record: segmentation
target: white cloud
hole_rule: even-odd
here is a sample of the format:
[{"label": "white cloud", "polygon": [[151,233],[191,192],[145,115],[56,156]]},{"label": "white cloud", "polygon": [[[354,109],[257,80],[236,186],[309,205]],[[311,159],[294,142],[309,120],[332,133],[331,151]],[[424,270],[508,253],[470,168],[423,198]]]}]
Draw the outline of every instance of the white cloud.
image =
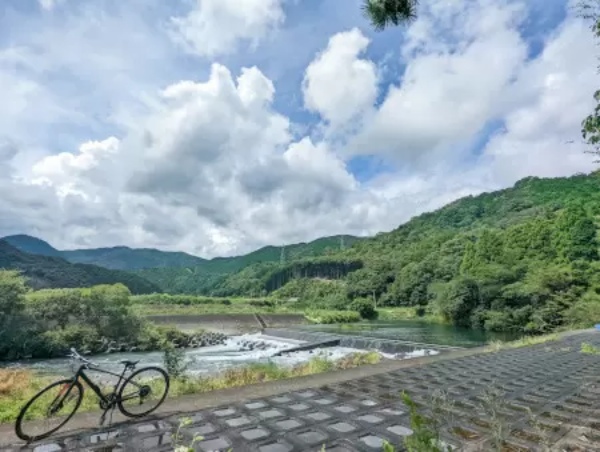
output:
[{"label": "white cloud", "polygon": [[233,52],[241,42],[248,42],[255,47],[268,33],[282,24],[285,18],[281,0],[196,0],[196,6],[185,16],[171,18],[174,29],[173,38],[191,52],[201,56],[212,57]]},{"label": "white cloud", "polygon": [[400,85],[391,87],[381,107],[354,144],[355,152],[367,149],[401,160],[421,160],[438,151],[448,152],[479,132],[487,122],[501,115],[505,108],[503,96],[508,86],[526,59],[527,48],[516,27],[522,9],[511,4],[481,0],[462,7],[455,2],[435,2],[411,28],[403,51],[408,59]]},{"label": "white cloud", "polygon": [[42,9],[49,11],[51,10],[59,4],[64,2],[64,0],[38,0],[39,3]]},{"label": "white cloud", "polygon": [[373,61],[358,58],[367,48],[369,40],[356,28],[350,31],[339,33],[330,38],[327,48],[310,63],[306,70],[303,85],[304,103],[308,109],[317,112],[334,127],[339,127],[360,114],[364,114],[374,104],[377,94],[377,84],[378,80],[376,67]]},{"label": "white cloud", "polygon": [[[593,106],[592,93],[598,85],[594,41],[585,26],[571,17],[551,36],[539,58],[526,62],[527,43],[518,31],[526,11],[520,3],[496,0],[454,1],[424,3],[421,18],[410,27],[400,50],[404,72],[393,87],[376,92],[381,77],[369,55],[369,41],[359,30],[335,31],[326,48],[307,66],[302,87],[306,107],[322,115],[322,126],[342,134],[342,140],[305,135],[306,124],[295,124],[281,109],[281,87],[257,67],[240,68],[235,64],[193,67],[194,75],[171,67],[173,48],[161,41],[156,30],[129,10],[121,17],[112,17],[100,7],[72,15],[61,29],[40,27],[40,37],[18,32],[15,47],[0,49],[0,84],[8,87],[0,112],[0,235],[21,232],[39,235],[59,247],[129,245],[188,251],[207,256],[243,253],[264,245],[296,242],[339,233],[369,234],[393,228],[412,216],[468,194],[505,187],[527,175],[559,176],[593,168],[577,138],[581,119]],[[205,2],[180,20],[189,46],[207,42],[198,52],[206,56],[227,53],[242,43],[260,40],[283,20],[280,2],[233,2]],[[347,168],[349,155],[377,152],[396,164],[396,169],[360,184]],[[469,146],[484,126],[494,119],[505,124],[475,156]],[[343,146],[349,129],[357,135],[349,148]],[[133,31],[131,41],[122,41],[121,28]],[[236,13],[249,7],[247,24]],[[384,96],[383,105],[374,107],[378,93]],[[71,130],[86,138],[73,139]],[[218,22],[201,22],[210,17]]]}]

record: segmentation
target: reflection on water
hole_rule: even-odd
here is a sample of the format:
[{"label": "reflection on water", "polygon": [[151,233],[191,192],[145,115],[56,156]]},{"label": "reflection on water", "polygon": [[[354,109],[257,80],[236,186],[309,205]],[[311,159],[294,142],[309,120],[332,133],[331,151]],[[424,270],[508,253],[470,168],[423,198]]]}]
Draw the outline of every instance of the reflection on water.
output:
[{"label": "reflection on water", "polygon": [[414,342],[465,347],[475,347],[494,340],[511,340],[518,339],[521,335],[512,333],[491,333],[480,330],[458,328],[451,325],[431,323],[417,320],[405,320],[401,321],[377,321],[363,322],[356,324],[320,325],[309,325],[297,327],[303,329],[340,334],[354,335],[384,339],[389,339]]}]

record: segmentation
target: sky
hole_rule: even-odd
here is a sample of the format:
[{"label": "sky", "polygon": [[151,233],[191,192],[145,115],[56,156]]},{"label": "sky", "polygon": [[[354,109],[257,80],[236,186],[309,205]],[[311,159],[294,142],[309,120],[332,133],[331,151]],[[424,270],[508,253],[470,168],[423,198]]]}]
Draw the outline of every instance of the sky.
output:
[{"label": "sky", "polygon": [[124,246],[186,251],[204,257],[237,255],[268,245],[295,243],[338,234],[369,235],[393,229],[417,214],[433,210],[461,197],[508,187],[526,176],[560,177],[596,168],[580,136],[581,121],[594,108],[593,93],[598,87],[597,48],[588,24],[579,19],[573,3],[565,0],[432,0],[421,2],[416,22],[376,33],[362,14],[358,0],[3,0],[0,21],[0,236],[22,233],[38,236],[60,249]]}]

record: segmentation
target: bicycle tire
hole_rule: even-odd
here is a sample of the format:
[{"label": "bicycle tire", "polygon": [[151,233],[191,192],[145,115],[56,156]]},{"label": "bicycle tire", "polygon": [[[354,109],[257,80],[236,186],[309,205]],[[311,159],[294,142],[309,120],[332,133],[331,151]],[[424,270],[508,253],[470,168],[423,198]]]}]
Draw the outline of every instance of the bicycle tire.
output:
[{"label": "bicycle tire", "polygon": [[[15,434],[22,440],[29,442],[37,441],[46,438],[54,433],[64,426],[69,421],[79,408],[83,398],[84,389],[79,381],[74,381],[71,379],[64,379],[53,383],[43,389],[30,399],[27,403],[21,410],[17,418],[15,425]],[[73,391],[73,388],[76,387],[78,391],[78,398],[74,408],[70,414],[56,427],[42,434],[32,436],[25,433],[22,425],[27,411],[36,400],[57,385],[72,384],[71,388],[69,392]]]},{"label": "bicycle tire", "polygon": [[[124,415],[131,418],[137,418],[145,416],[158,408],[164,401],[169,392],[170,384],[170,380],[166,371],[159,367],[152,366],[148,367],[142,368],[134,372],[124,381],[119,390],[117,398],[117,404],[120,412]],[[131,381],[134,378],[140,374],[149,371],[154,371],[160,373],[165,382],[165,389],[163,395],[154,407],[142,413],[134,414],[127,410],[127,408],[123,406],[123,401],[122,399],[124,390]]]}]

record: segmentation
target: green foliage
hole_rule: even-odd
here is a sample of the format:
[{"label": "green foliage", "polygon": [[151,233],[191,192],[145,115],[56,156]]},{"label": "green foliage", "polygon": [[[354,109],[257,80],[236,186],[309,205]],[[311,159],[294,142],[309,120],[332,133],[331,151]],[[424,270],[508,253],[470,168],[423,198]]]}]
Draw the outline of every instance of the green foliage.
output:
[{"label": "green foliage", "polygon": [[378,318],[378,313],[374,307],[373,301],[366,298],[358,298],[351,303],[349,307],[350,310],[358,312],[362,319],[372,320]]},{"label": "green foliage", "polygon": [[582,343],[581,346],[581,353],[597,355],[600,355],[600,349],[588,343]]},{"label": "green foliage", "polygon": [[156,285],[136,275],[121,271],[108,269],[92,265],[72,264],[61,258],[24,253],[4,240],[0,240],[0,269],[19,270],[27,279],[27,285],[35,289],[48,288],[65,288],[90,287],[94,285],[122,283],[130,289],[132,293],[152,293],[160,290]]},{"label": "green foliage", "polygon": [[168,373],[172,378],[180,378],[184,376],[187,369],[187,364],[185,360],[185,350],[176,348],[170,343],[166,343],[164,346],[163,357],[164,366]]},{"label": "green foliage", "polygon": [[404,404],[409,408],[410,427],[413,433],[404,439],[404,445],[408,452],[445,452],[441,445],[439,430],[433,420],[426,417],[420,413],[417,405],[406,392],[402,392],[402,397]]},{"label": "green foliage", "polygon": [[23,277],[12,271],[0,271],[0,360],[29,358],[63,357],[72,346],[85,353],[97,353],[105,350],[110,342],[135,346],[142,350],[158,350],[166,340],[171,340],[174,333],[167,329],[154,326],[145,322],[130,311],[130,291],[123,284],[94,286],[90,288],[76,289],[46,289],[38,291],[30,291],[25,285]]},{"label": "green foliage", "polygon": [[479,288],[477,284],[474,280],[463,277],[459,278],[448,283],[437,299],[437,307],[441,314],[449,321],[458,326],[466,327],[471,325],[471,315],[477,306],[479,301]]},{"label": "green foliage", "polygon": [[374,29],[380,31],[391,25],[398,26],[399,24],[409,22],[416,18],[417,0],[365,0],[362,6],[364,15],[369,19]]},{"label": "green foliage", "polygon": [[354,323],[361,320],[360,313],[353,311],[334,311],[314,310],[306,313],[305,315],[308,320],[314,323],[323,324]]}]

